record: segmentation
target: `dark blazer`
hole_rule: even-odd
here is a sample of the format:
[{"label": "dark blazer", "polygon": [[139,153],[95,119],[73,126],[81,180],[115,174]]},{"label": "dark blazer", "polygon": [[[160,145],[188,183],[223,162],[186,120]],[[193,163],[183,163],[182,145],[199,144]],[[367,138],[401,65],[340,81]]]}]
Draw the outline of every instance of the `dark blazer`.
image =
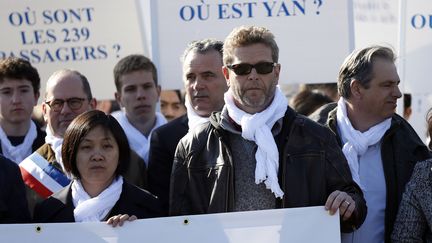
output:
[{"label": "dark blazer", "polygon": [[[161,211],[159,202],[155,196],[148,192],[133,185],[128,183],[124,180],[120,197],[110,212],[103,221],[104,221],[113,216],[120,214],[124,214],[135,215],[139,219],[157,217],[161,216]],[[73,213],[74,208],[71,191],[71,184],[65,187],[65,188],[49,197],[49,198],[37,204],[35,208],[33,221],[36,223],[47,223],[70,222],[75,222],[74,214]]]},{"label": "dark blazer", "polygon": [[21,175],[19,168],[15,163],[1,155],[0,156],[0,223],[26,223],[30,222],[30,216],[28,208],[27,203],[24,184]]},{"label": "dark blazer", "polygon": [[151,136],[149,160],[148,173],[148,190],[159,197],[165,214],[168,215],[168,207],[170,179],[174,156],[177,145],[180,140],[188,131],[188,118],[186,114],[156,129]]}]

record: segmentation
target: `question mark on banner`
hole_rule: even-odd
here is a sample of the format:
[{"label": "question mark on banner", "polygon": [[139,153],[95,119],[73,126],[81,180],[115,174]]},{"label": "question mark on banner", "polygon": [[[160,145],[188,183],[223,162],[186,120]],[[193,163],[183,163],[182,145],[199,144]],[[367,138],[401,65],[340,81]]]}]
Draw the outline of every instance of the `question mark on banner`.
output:
[{"label": "question mark on banner", "polygon": [[119,57],[120,45],[118,44],[114,44],[112,48],[115,50],[116,55],[117,59]]},{"label": "question mark on banner", "polygon": [[319,15],[320,13],[319,9],[322,5],[322,0],[314,0],[314,4],[318,5],[317,6],[317,9],[316,14]]}]

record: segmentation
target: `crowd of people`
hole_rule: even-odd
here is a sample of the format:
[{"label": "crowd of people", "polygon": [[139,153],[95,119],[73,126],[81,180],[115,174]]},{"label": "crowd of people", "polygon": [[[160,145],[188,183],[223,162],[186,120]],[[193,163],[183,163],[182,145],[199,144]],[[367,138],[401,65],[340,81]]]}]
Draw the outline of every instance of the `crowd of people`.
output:
[{"label": "crowd of people", "polygon": [[[431,193],[432,177],[431,146],[427,147],[404,118],[395,113],[397,99],[402,98],[394,53],[390,48],[374,45],[353,52],[343,61],[338,75],[337,94],[328,95],[315,89],[304,89],[289,102],[279,86],[279,76],[283,64],[279,63],[279,50],[273,34],[266,27],[242,26],[233,30],[224,41],[209,39],[193,41],[187,46],[181,59],[184,94],[180,90],[161,91],[156,67],[148,57],[136,54],[124,57],[114,66],[115,98],[121,109],[110,114],[96,109],[97,103],[91,92],[91,81],[77,70],[64,69],[54,72],[47,81],[45,93],[42,97],[42,113],[46,126],[44,130],[30,118],[40,95],[40,79],[37,71],[27,60],[11,57],[0,61],[0,223],[104,222],[115,227],[136,219],[171,216],[315,206],[323,206],[331,214],[340,213],[342,242],[432,242],[432,200]],[[430,135],[432,132],[432,118],[428,119]],[[157,107],[160,99],[160,112]]]}]

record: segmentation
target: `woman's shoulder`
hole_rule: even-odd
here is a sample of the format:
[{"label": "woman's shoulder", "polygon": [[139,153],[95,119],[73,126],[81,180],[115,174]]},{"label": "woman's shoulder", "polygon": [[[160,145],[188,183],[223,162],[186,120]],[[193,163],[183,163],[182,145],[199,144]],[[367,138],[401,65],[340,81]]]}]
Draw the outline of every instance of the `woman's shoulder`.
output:
[{"label": "woman's shoulder", "polygon": [[46,199],[42,201],[37,203],[34,210],[34,222],[74,222],[73,213],[73,209],[74,207],[70,198],[70,183],[68,186],[60,190],[59,192],[55,193]]},{"label": "woman's shoulder", "polygon": [[416,163],[413,174],[415,174],[419,176],[429,176],[432,172],[432,159],[426,159],[428,160],[421,161]]},{"label": "woman's shoulder", "polygon": [[423,191],[425,188],[430,186],[431,179],[432,173],[432,159],[428,159],[423,161],[417,162],[415,166],[409,183],[410,185],[415,187],[417,191],[418,190]]},{"label": "woman's shoulder", "polygon": [[145,209],[146,211],[153,212],[154,216],[158,216],[161,211],[161,207],[159,199],[154,195],[147,191],[127,182],[128,181],[124,181],[122,195],[120,196],[124,199],[122,201],[126,202],[131,205],[132,204],[137,207]]}]

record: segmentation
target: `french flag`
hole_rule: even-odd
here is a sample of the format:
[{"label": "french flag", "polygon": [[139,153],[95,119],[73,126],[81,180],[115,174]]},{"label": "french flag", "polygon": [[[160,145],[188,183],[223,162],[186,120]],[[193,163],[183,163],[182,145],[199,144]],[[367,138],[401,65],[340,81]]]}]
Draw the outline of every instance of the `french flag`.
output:
[{"label": "french flag", "polygon": [[70,183],[70,181],[64,173],[59,170],[50,163],[38,153],[36,151],[19,164],[19,166],[21,171],[22,177],[26,185],[27,185],[39,194],[41,197],[46,198],[62,189]]}]

